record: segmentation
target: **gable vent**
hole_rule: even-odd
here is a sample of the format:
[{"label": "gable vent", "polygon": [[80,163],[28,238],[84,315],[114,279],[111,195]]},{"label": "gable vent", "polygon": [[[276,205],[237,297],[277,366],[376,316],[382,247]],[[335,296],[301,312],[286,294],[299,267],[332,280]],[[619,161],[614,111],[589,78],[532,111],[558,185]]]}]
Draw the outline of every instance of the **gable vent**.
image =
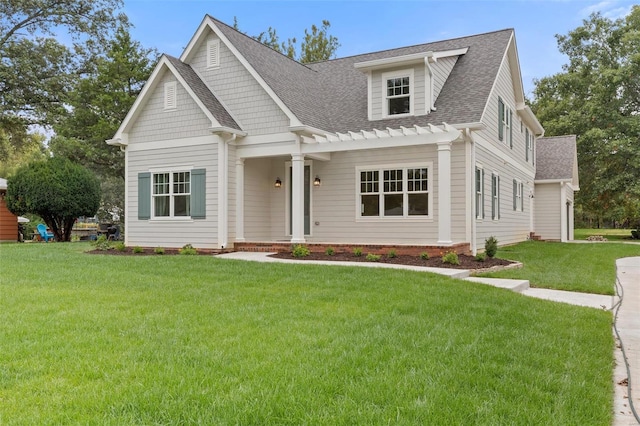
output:
[{"label": "gable vent", "polygon": [[171,82],[164,83],[164,110],[177,109],[177,86],[175,81]]},{"label": "gable vent", "polygon": [[220,42],[217,38],[216,40],[209,40],[207,43],[207,49],[206,53],[207,57],[207,68],[212,68],[219,67],[220,65],[219,50]]}]

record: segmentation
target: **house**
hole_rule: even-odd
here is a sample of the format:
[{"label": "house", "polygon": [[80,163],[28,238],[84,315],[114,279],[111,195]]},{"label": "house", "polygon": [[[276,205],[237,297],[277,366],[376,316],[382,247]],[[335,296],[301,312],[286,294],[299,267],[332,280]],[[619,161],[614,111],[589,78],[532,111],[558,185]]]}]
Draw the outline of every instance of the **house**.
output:
[{"label": "house", "polygon": [[381,250],[393,245],[398,253],[449,250],[477,252],[489,236],[495,236],[502,245],[522,241],[535,231],[533,204],[536,173],[536,139],[545,132],[525,101],[514,31],[510,29],[303,65],[283,55],[207,15],[179,58],[163,55],[134,105],[109,143],[126,151],[125,241],[127,245],[180,247],[186,244],[208,249],[265,250],[290,247],[292,243],[304,243],[319,251],[328,244],[337,249],[358,246]]},{"label": "house", "polygon": [[546,240],[569,241],[574,239],[574,192],[579,190],[577,154],[575,135],[539,138],[537,142],[537,162],[535,181],[535,209],[536,213],[534,227],[537,235]]},{"label": "house", "polygon": [[18,241],[18,220],[16,216],[8,210],[5,199],[7,188],[7,180],[0,177],[0,242],[14,241],[13,242]]}]

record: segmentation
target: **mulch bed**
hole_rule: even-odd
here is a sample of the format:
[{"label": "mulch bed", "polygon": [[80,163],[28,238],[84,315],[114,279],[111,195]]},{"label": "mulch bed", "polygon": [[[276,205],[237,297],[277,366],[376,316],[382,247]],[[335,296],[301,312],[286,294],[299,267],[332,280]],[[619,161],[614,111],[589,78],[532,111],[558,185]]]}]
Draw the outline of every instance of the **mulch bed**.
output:
[{"label": "mulch bed", "polygon": [[[155,253],[153,249],[149,248],[143,249],[142,253],[134,253],[132,247],[126,247],[124,251],[117,250],[113,248],[106,250],[102,250],[94,249],[85,253],[92,254],[108,255],[131,256],[151,256],[149,255],[157,256],[161,256]],[[179,255],[179,249],[165,249],[164,255]]]},{"label": "mulch bed", "polygon": [[[392,258],[382,255],[376,263],[396,264],[427,267],[450,268],[475,270],[480,269],[486,269],[501,266],[508,266],[517,263],[508,260],[493,258],[488,258],[484,261],[477,261],[473,256],[459,255],[460,265],[454,265],[443,263],[441,257],[433,257],[425,260],[418,256],[402,255],[398,255]],[[356,256],[352,253],[336,253],[330,256],[323,253],[310,253],[308,257],[297,258],[288,252],[281,252],[276,254],[270,255],[270,257],[285,259],[305,261],[310,260],[335,261],[352,262],[374,262],[366,260],[366,253],[361,256]]]}]

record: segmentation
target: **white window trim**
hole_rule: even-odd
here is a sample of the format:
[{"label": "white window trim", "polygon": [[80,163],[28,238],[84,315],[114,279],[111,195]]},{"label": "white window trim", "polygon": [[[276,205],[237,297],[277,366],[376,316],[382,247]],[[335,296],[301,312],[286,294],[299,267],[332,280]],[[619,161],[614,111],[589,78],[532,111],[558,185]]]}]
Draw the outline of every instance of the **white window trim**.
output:
[{"label": "white window trim", "polygon": [[171,81],[164,84],[164,111],[172,111],[177,109],[177,81]]},{"label": "white window trim", "polygon": [[[215,69],[220,67],[220,40],[218,39],[208,40],[207,45],[206,55],[207,65],[207,69]],[[213,49],[215,49],[215,54],[213,59],[210,51]]]},{"label": "white window trim", "polygon": [[504,108],[503,119],[503,140],[505,144],[510,147],[512,146],[512,133],[511,129],[512,123],[512,110],[505,104],[503,99]]},{"label": "white window trim", "polygon": [[[382,88],[381,92],[382,112],[382,118],[398,118],[410,116],[415,116],[415,87],[414,70],[412,67],[411,69],[407,69],[390,72],[385,72],[381,74],[381,84]],[[409,77],[409,93],[410,107],[409,105],[410,112],[405,114],[394,114],[390,115],[388,110],[387,91],[387,80],[394,78],[401,78],[403,77]]]},{"label": "white window trim", "polygon": [[516,207],[514,211],[519,212],[523,212],[524,210],[523,205],[524,207],[523,198],[524,189],[523,182],[519,179],[514,179],[516,183],[516,199],[515,201]]},{"label": "white window trim", "polygon": [[[499,173],[494,171],[491,177],[491,190],[492,198],[491,196],[492,216],[492,220],[497,222],[500,218],[500,190],[501,192],[500,183],[500,177]],[[496,190],[495,195],[493,190],[494,176],[496,179]]]},{"label": "white window trim", "polygon": [[[433,222],[434,203],[433,190],[433,162],[410,163],[399,163],[378,165],[362,166],[357,166],[355,172],[355,218],[356,222]],[[360,187],[360,173],[363,171],[378,171],[380,190],[377,194],[382,198],[385,194],[382,190],[384,170],[393,170],[396,169],[403,169],[403,216],[362,216],[360,198],[361,194]],[[427,168],[428,190],[427,188],[429,211],[429,215],[408,215],[408,193],[407,176],[406,169]],[[380,200],[380,207],[384,203]],[[381,209],[381,215],[384,210]]]},{"label": "white window trim", "polygon": [[[480,221],[485,218],[484,209],[485,196],[484,179],[485,175],[484,170],[484,166],[481,164],[476,164],[474,170],[474,189],[475,201],[474,206],[476,219]],[[481,174],[481,182],[480,193],[479,195],[476,189],[476,170],[480,170]],[[481,198],[481,203],[478,209],[478,196],[482,197]]]},{"label": "white window trim", "polygon": [[174,211],[174,196],[172,187],[173,183],[173,174],[176,173],[190,172],[190,181],[189,179],[190,190],[189,195],[192,194],[191,190],[192,186],[191,173],[194,167],[190,166],[184,166],[186,167],[166,168],[154,168],[148,170],[151,175],[151,196],[150,217],[149,221],[176,222],[195,222],[190,216],[156,216],[155,214],[154,191],[153,193],[154,185],[154,174],[169,173],[169,189],[170,205],[169,209],[170,213]]}]

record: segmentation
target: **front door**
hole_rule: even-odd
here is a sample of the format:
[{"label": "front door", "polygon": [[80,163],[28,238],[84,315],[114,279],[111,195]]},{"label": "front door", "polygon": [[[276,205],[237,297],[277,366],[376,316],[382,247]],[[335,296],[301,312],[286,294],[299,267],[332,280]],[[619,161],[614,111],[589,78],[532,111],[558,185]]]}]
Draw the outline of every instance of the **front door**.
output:
[{"label": "front door", "polygon": [[[310,165],[305,165],[304,168],[304,235],[310,235],[310,198],[311,174]],[[289,167],[289,214],[289,234],[292,234],[292,167]]]}]

